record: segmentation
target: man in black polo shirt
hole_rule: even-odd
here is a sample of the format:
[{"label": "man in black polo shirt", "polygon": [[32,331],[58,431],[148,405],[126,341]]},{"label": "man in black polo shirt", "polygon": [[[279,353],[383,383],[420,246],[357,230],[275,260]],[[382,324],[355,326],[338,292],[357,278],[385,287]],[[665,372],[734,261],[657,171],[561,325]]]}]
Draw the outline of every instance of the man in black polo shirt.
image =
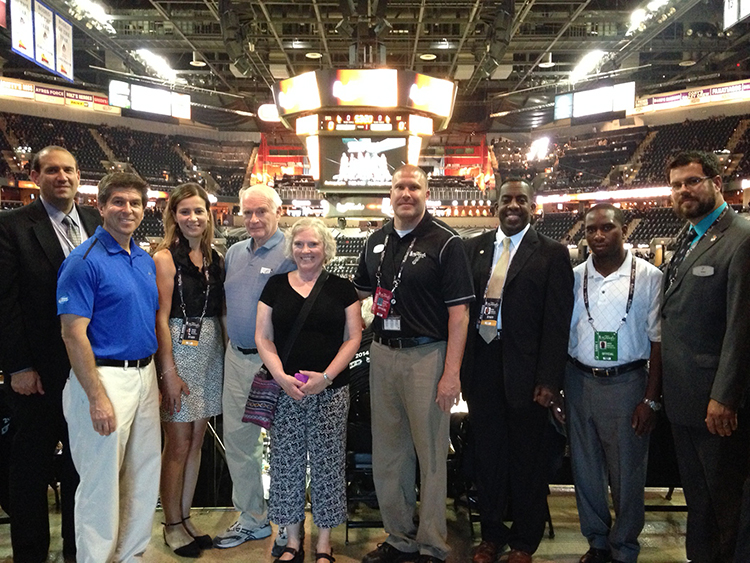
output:
[{"label": "man in black polo shirt", "polygon": [[[386,542],[364,557],[363,563],[443,562],[448,551],[445,506],[447,491],[446,461],[449,442],[449,411],[458,399],[460,388],[459,374],[468,324],[468,305],[474,298],[469,266],[460,238],[452,230],[425,211],[428,190],[426,173],[418,167],[407,165],[397,169],[392,178],[391,201],[395,219],[371,236],[363,250],[354,283],[362,298],[373,295],[374,339],[370,354],[374,482],[385,529],[389,536]],[[413,519],[416,506],[415,482],[417,461],[420,469],[421,493],[418,530]]]}]

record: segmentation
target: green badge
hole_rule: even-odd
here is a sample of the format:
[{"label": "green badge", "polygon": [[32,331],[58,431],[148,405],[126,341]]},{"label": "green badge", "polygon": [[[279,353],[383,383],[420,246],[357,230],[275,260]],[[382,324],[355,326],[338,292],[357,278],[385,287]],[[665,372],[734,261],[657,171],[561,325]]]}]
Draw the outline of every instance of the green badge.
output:
[{"label": "green badge", "polygon": [[595,331],[595,359],[601,361],[617,361],[618,357],[618,336],[617,332],[605,332]]}]

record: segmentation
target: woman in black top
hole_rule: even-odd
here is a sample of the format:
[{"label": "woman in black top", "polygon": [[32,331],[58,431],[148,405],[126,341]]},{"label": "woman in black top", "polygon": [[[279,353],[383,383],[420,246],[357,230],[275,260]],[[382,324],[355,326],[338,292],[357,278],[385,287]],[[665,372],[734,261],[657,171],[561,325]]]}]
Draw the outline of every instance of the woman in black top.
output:
[{"label": "woman in black top", "polygon": [[165,237],[154,256],[159,294],[156,332],[159,345],[157,355],[161,396],[161,418],[165,436],[162,463],[160,493],[164,514],[164,540],[177,555],[197,558],[201,549],[211,546],[211,538],[201,533],[190,520],[190,509],[199,471],[201,449],[208,419],[222,413],[223,337],[220,319],[223,307],[223,259],[211,246],[213,235],[213,223],[207,194],[198,184],[188,183],[177,187],[170,196],[164,215]]},{"label": "woman in black top", "polygon": [[335,241],[320,219],[300,219],[287,235],[287,254],[296,262],[297,270],[270,278],[262,293],[257,312],[256,344],[264,364],[282,388],[273,425],[270,468],[271,484],[269,503],[269,518],[280,526],[287,526],[288,545],[276,562],[302,563],[305,555],[301,545],[301,524],[304,520],[306,467],[309,453],[313,519],[319,530],[315,559],[317,563],[333,562],[330,540],[331,529],[346,520],[345,469],[346,424],[349,398],[348,383],[350,361],[358,349],[361,337],[360,305],[353,284],[329,273],[284,364],[279,355],[302,307],[323,270],[323,265],[335,255]]}]

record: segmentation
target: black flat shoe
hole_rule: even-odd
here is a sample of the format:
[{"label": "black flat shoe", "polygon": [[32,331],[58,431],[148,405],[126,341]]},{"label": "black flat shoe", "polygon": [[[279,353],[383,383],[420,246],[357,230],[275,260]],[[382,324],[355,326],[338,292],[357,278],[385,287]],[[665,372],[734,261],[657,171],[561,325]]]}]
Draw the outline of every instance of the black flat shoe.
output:
[{"label": "black flat shoe", "polygon": [[279,557],[280,557],[285,553],[291,553],[293,556],[293,558],[289,560],[282,560],[278,558],[274,560],[274,563],[303,563],[304,559],[304,549],[300,548],[299,550],[289,547],[285,547]]},{"label": "black flat shoe", "polygon": [[[193,535],[189,529],[186,526],[185,529],[190,536],[194,538],[198,545],[202,550],[208,549],[213,547],[213,540],[210,535],[206,534],[198,536]],[[185,521],[190,519],[189,515],[182,520],[183,525]]]},{"label": "black flat shoe", "polygon": [[164,543],[177,555],[181,557],[192,558],[198,558],[201,554],[201,550],[196,540],[194,539],[189,543],[179,547],[175,548],[172,547],[167,540],[166,531],[166,527],[178,526],[182,526],[182,521],[174,523],[168,523],[162,522],[163,528],[163,535]]}]

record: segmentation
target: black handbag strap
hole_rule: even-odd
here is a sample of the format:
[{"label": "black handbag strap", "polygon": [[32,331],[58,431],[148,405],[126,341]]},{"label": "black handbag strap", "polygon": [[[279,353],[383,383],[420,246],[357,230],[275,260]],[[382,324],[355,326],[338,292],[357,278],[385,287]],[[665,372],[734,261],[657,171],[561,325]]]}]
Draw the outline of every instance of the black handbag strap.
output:
[{"label": "black handbag strap", "polygon": [[286,361],[306,319],[320,292],[329,274],[324,270],[322,270],[297,317],[289,335],[282,354],[280,357],[283,365]]}]

